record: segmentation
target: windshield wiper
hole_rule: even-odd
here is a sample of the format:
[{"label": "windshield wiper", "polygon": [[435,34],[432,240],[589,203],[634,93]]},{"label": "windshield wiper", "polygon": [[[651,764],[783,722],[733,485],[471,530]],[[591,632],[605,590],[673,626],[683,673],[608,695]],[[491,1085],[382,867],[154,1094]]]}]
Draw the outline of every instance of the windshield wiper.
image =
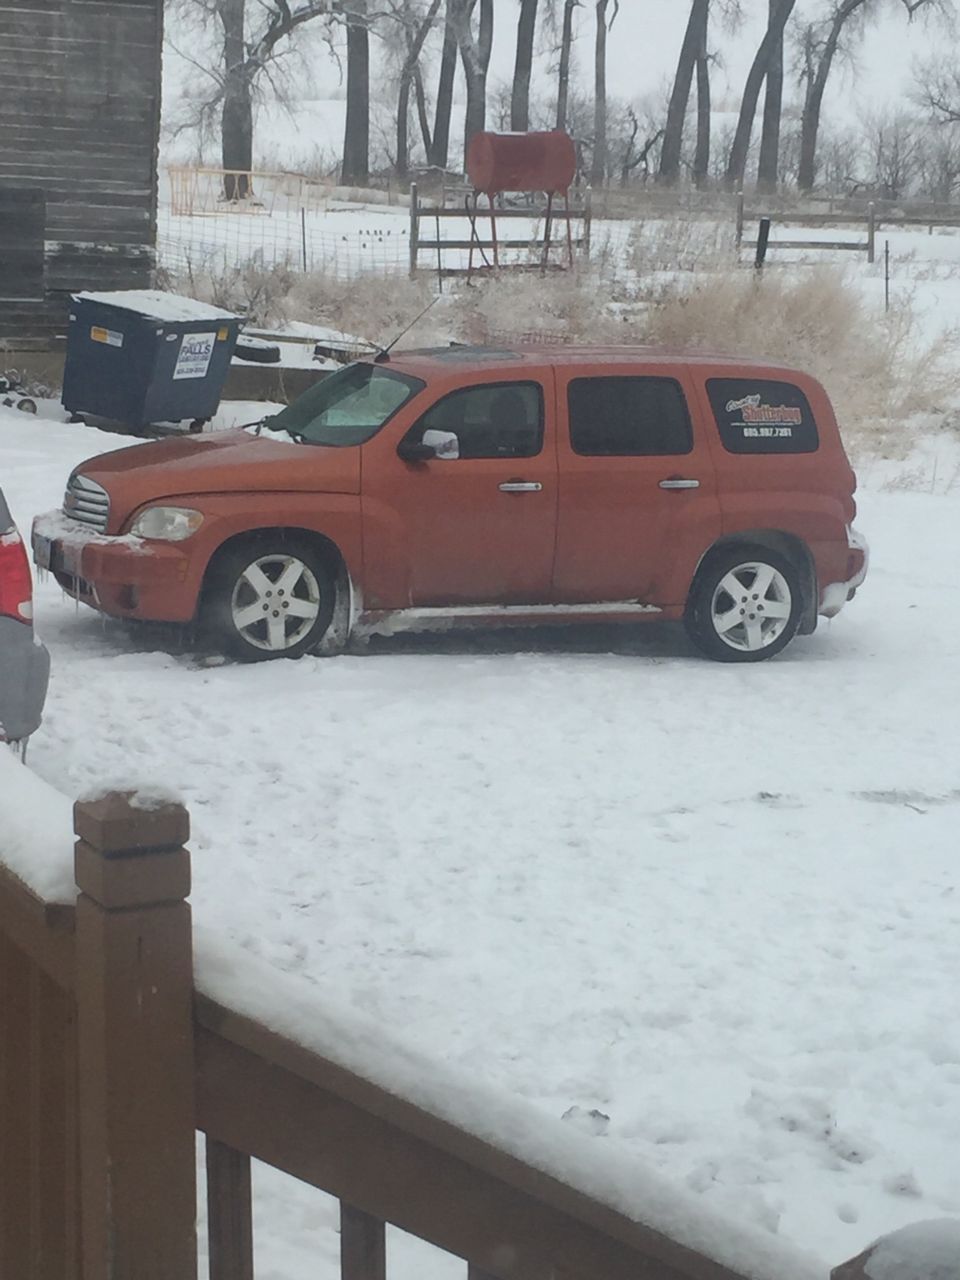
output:
[{"label": "windshield wiper", "polygon": [[257,422],[249,425],[257,427],[256,434],[259,437],[263,428],[275,432],[284,432],[297,443],[303,443],[306,438],[304,434],[279,425],[275,426],[271,426],[271,415]]}]

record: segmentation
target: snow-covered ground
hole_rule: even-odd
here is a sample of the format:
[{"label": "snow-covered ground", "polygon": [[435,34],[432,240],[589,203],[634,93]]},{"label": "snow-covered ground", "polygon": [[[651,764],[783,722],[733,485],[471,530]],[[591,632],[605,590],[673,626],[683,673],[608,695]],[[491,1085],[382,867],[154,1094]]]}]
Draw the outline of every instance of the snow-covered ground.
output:
[{"label": "snow-covered ground", "polygon": [[[677,629],[655,627],[376,640],[365,653],[248,667],[220,663],[181,645],[177,633],[105,623],[45,582],[37,587],[37,623],[54,661],[46,719],[31,748],[31,768],[68,795],[113,782],[159,784],[180,794],[193,814],[194,911],[202,936],[263,962],[296,998],[368,1018],[457,1078],[584,1129],[600,1155],[633,1157],[734,1222],[761,1228],[836,1263],[898,1225],[960,1213],[960,1025],[956,1016],[960,913],[956,858],[960,760],[954,710],[960,687],[960,449],[945,437],[906,463],[868,468],[857,521],[872,542],[873,564],[865,589],[841,616],[770,663],[741,670],[695,658]],[[35,512],[58,506],[67,471],[82,458],[125,443],[89,428],[0,410],[0,483],[24,532]],[[334,1276],[334,1208],[319,1195],[265,1172],[257,1225],[266,1277]],[[457,1274],[406,1248],[400,1272],[432,1279]]]}]

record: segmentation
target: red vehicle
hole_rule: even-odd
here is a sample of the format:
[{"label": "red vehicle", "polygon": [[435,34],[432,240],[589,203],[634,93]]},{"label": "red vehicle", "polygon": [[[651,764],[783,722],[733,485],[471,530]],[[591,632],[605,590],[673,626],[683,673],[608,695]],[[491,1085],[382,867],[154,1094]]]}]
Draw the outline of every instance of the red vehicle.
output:
[{"label": "red vehicle", "polygon": [[210,625],[226,647],[247,660],[291,656],[341,643],[349,632],[542,622],[684,619],[696,646],[713,658],[734,662],[768,658],[842,608],[866,574],[866,546],[853,529],[855,480],[824,388],[803,373],[758,362],[666,354],[643,348],[524,348],[501,350],[451,346],[357,362],[321,381],[285,410],[256,427],[206,437],[150,443],[89,459],[70,476],[63,511],[36,520],[34,558],[84,603],[113,616]]},{"label": "red vehicle", "polygon": [[27,551],[0,490],[0,743],[10,744],[19,754],[24,755],[28,737],[39,727],[48,685],[50,660],[48,652],[35,635],[33,624],[33,587]]}]

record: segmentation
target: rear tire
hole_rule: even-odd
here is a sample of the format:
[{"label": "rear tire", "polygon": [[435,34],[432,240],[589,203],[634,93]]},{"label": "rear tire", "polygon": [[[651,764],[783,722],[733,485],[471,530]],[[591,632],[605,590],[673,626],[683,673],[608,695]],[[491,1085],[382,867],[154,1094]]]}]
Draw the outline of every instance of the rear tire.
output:
[{"label": "rear tire", "polygon": [[206,621],[220,645],[242,661],[261,661],[278,658],[297,658],[319,646],[330,625],[335,605],[336,581],[322,558],[306,539],[278,535],[246,541],[224,553],[212,570],[207,592]]},{"label": "rear tire", "polygon": [[803,610],[801,577],[795,566],[782,555],[757,546],[740,546],[722,550],[710,556],[698,574],[691,591],[684,617],[685,627],[693,643],[703,654],[717,661],[746,663],[766,660],[782,651],[795,635],[799,627]]}]

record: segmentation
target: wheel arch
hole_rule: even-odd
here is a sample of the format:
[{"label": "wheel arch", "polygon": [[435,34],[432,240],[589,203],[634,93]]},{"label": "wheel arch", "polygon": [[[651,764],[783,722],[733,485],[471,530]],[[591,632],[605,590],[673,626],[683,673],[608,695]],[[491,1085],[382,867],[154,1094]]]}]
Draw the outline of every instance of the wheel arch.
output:
[{"label": "wheel arch", "polygon": [[319,648],[319,653],[337,647],[345,642],[352,625],[354,586],[343,553],[332,539],[316,530],[296,525],[273,525],[249,529],[233,534],[218,545],[211,554],[204,569],[199,596],[201,612],[209,597],[210,587],[215,578],[218,566],[226,555],[245,544],[255,545],[274,539],[295,538],[308,543],[322,558],[336,584],[336,598],[333,618],[327,636]]},{"label": "wheel arch", "polygon": [[688,602],[693,596],[701,576],[715,556],[737,546],[765,549],[783,556],[795,567],[799,575],[803,594],[803,604],[799,629],[801,634],[810,634],[816,629],[819,598],[817,575],[813,556],[807,544],[798,536],[777,529],[759,528],[740,530],[717,539],[703,554],[692,578],[688,595]]}]

